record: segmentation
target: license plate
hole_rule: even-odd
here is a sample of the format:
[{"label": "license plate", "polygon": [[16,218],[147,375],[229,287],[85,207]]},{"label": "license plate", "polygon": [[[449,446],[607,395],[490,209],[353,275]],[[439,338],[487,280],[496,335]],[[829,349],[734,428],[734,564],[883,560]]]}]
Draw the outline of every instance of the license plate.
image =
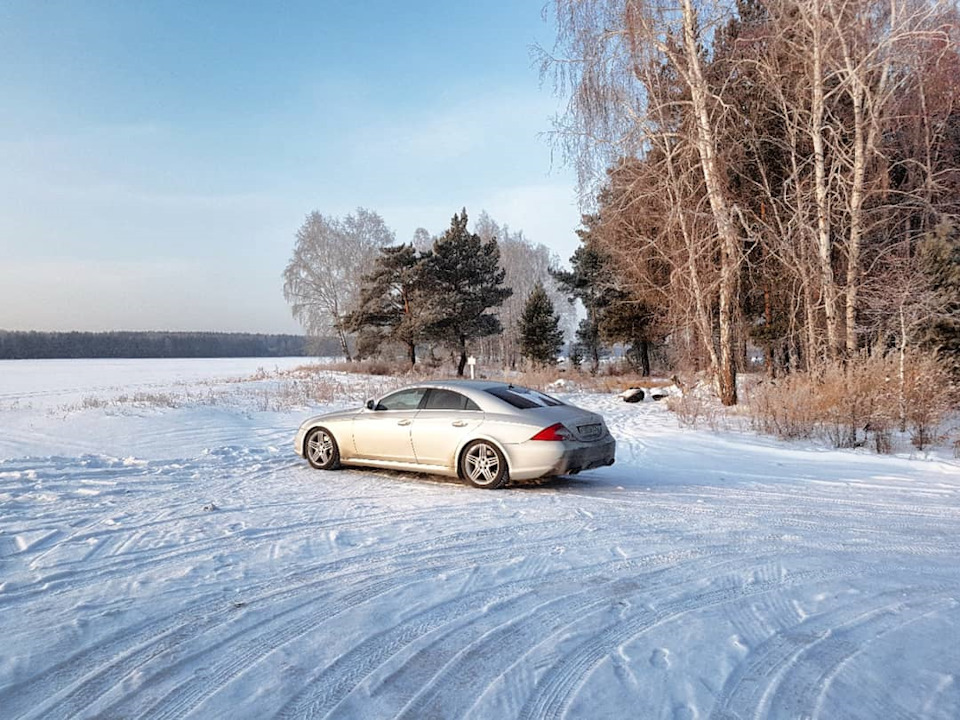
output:
[{"label": "license plate", "polygon": [[602,432],[602,424],[590,424],[588,425],[578,426],[578,431],[581,437],[588,440],[598,438]]}]

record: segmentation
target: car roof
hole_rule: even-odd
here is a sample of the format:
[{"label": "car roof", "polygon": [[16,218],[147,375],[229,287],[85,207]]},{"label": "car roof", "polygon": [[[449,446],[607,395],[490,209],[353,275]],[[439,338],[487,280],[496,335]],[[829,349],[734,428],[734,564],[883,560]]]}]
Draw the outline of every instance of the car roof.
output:
[{"label": "car roof", "polygon": [[455,391],[465,395],[480,405],[482,409],[486,411],[516,413],[517,407],[495,393],[484,392],[500,388],[504,389],[516,387],[528,389],[523,386],[515,386],[511,383],[486,380],[436,380],[413,383],[386,394],[389,395],[411,389],[439,389]]},{"label": "car roof", "polygon": [[428,388],[458,390],[470,390],[481,391],[497,387],[511,387],[510,383],[497,381],[481,380],[465,380],[448,379],[444,380],[433,380],[411,383],[396,391],[414,388]]}]

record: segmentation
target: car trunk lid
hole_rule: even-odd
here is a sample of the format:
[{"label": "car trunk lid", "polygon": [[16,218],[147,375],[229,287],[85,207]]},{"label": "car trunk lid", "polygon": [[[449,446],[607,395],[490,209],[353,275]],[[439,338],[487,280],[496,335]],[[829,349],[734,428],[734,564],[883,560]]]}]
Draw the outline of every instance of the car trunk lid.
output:
[{"label": "car trunk lid", "polygon": [[567,405],[532,409],[524,411],[542,423],[544,428],[548,427],[558,422],[563,424],[576,440],[583,442],[596,442],[606,437],[607,433],[602,417],[598,414]]}]

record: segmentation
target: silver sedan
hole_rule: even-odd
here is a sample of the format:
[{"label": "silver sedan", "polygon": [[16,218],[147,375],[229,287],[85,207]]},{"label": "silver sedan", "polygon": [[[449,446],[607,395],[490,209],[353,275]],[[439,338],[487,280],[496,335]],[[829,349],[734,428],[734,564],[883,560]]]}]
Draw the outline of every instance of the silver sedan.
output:
[{"label": "silver sedan", "polygon": [[409,386],[367,403],[366,407],[312,417],[301,425],[295,439],[295,448],[314,468],[330,470],[346,464],[433,473],[464,478],[478,488],[500,488],[511,478],[519,480],[574,473],[615,463],[615,443],[601,416],[561,401],[539,391],[503,383],[480,381],[437,381]]}]

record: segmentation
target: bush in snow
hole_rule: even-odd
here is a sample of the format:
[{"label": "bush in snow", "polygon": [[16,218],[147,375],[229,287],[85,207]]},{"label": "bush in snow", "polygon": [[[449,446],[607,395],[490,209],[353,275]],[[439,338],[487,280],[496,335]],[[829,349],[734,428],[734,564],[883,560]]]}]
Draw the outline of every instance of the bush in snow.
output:
[{"label": "bush in snow", "polygon": [[867,354],[846,361],[827,363],[812,373],[799,373],[758,384],[751,394],[749,405],[753,426],[759,431],[787,439],[821,437],[838,448],[870,445],[878,452],[892,452],[894,431],[909,432],[914,447],[922,449],[939,440],[938,429],[946,415],[955,405],[956,393],[947,368],[934,353],[909,353],[902,377],[899,359],[893,355]]},{"label": "bush in snow", "polygon": [[953,377],[941,359],[935,353],[909,353],[902,384],[903,392],[901,431],[909,430],[911,442],[917,449],[921,450],[942,440],[939,429],[944,418],[957,404],[957,390]]},{"label": "bush in snow", "polygon": [[772,382],[764,382],[757,385],[750,397],[749,406],[753,425],[756,430],[785,439],[798,439],[811,437],[817,429],[819,414],[818,401],[811,397],[811,383],[808,375],[792,374]]},{"label": "bush in snow", "polygon": [[821,415],[822,434],[837,448],[847,448],[863,446],[870,441],[868,435],[873,434],[874,444],[878,451],[890,451],[891,445],[889,441],[890,429],[896,418],[896,386],[893,382],[895,371],[895,360],[875,353],[852,359],[845,364],[836,361],[826,365],[820,379],[820,386],[812,389],[817,393]]}]

